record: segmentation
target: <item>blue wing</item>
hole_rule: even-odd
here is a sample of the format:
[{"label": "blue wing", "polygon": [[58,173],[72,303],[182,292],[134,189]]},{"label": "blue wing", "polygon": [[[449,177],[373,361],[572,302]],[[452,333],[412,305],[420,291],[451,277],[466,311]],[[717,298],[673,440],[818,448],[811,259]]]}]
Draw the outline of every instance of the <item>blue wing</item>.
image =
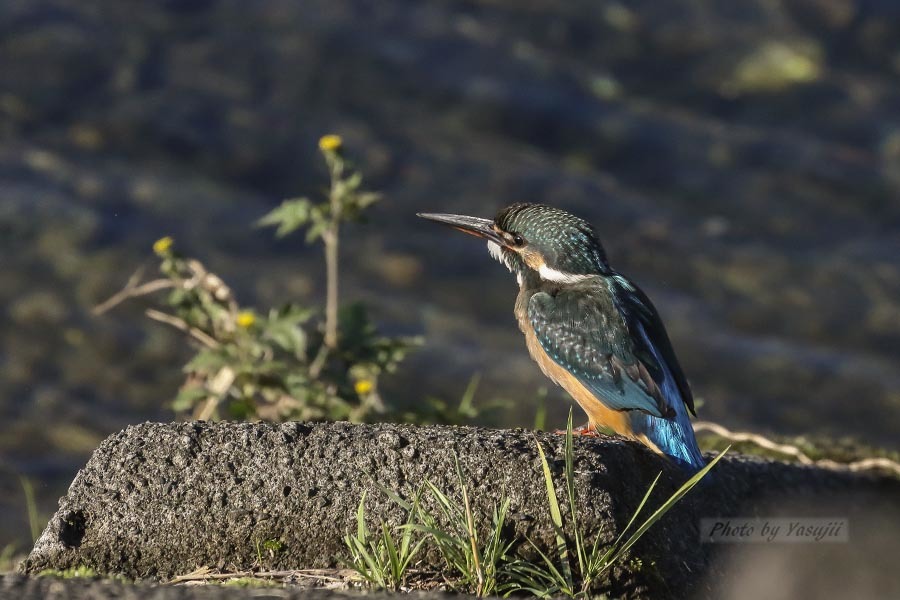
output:
[{"label": "blue wing", "polygon": [[[610,409],[622,411],[639,411],[661,418],[672,418],[676,413],[646,363],[635,354],[633,340],[622,315],[615,305],[609,290],[598,287],[608,285],[602,277],[569,286],[553,295],[547,292],[538,292],[529,300],[528,317],[540,345],[555,362],[570,372],[587,388]],[[655,363],[650,366],[654,372],[659,370]]]},{"label": "blue wing", "polygon": [[667,404],[675,410],[671,418],[663,419],[647,414],[635,413],[630,416],[630,422],[635,433],[644,435],[664,453],[689,470],[694,471],[701,469],[705,463],[696,441],[688,412],[695,414],[692,392],[677,359],[661,319],[649,299],[637,286],[621,275],[616,275],[612,280],[618,289],[614,297],[632,335],[635,353],[648,367],[663,396],[667,399]]},{"label": "blue wing", "polygon": [[674,408],[681,404],[685,404],[691,414],[696,415],[691,389],[682,370],[661,319],[653,304],[642,290],[624,276],[617,274],[610,278],[611,285],[615,291],[612,297],[630,332],[635,356],[650,371],[652,379],[661,387],[665,383],[669,384],[670,392],[662,394],[668,398],[666,402]]},{"label": "blue wing", "polygon": [[528,316],[537,338],[545,352],[558,364],[570,372],[610,409],[628,412],[634,435],[643,435],[662,452],[690,470],[697,470],[705,464],[695,439],[688,412],[694,413],[693,399],[690,388],[675,355],[661,319],[647,296],[624,276],[596,277],[568,286],[554,294],[539,291],[529,301]]}]

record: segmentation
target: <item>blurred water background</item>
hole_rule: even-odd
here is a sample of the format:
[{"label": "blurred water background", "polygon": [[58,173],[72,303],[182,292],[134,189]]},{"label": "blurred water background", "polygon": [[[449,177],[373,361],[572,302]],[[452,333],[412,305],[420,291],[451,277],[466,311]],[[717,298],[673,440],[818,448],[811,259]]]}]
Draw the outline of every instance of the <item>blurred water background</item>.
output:
[{"label": "blurred water background", "polygon": [[[513,407],[486,420],[492,426],[530,426],[544,378],[530,362],[511,313],[517,285],[476,241],[415,219],[418,210],[490,215],[512,201],[549,202],[595,222],[615,267],[635,278],[656,302],[701,404],[701,418],[763,433],[829,435],[900,450],[900,5],[886,0],[583,1],[457,0],[400,1],[176,0],[137,3],[81,0],[3,0],[0,9],[0,300],[5,317],[0,336],[0,543],[29,543],[20,475],[34,481],[41,513],[46,517],[92,449],[109,433],[144,419],[167,420],[189,351],[178,334],[141,316],[146,303],[129,303],[100,318],[89,313],[150,258],[152,242],[166,234],[228,281],[242,301],[266,306],[288,300],[319,302],[324,294],[320,250],[250,225],[285,197],[315,192],[327,183],[315,145],[322,133],[338,132],[374,187],[386,195],[368,224],[349,227],[343,240],[343,297],[368,301],[384,332],[425,335],[426,343],[383,388],[391,402],[414,408],[427,395],[458,399],[473,373],[483,374],[477,401],[504,398]],[[560,391],[549,391],[549,425],[561,426],[569,404]]]}]

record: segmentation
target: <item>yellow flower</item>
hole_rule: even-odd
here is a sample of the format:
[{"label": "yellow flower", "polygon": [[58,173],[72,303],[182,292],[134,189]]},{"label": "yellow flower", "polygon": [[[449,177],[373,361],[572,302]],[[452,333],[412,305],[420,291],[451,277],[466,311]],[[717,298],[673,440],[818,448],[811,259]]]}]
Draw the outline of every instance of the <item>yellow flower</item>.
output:
[{"label": "yellow flower", "polygon": [[249,328],[255,324],[256,320],[255,314],[251,311],[243,311],[237,314],[236,321],[237,325],[243,328]]},{"label": "yellow flower", "polygon": [[327,134],[329,135],[322,136],[319,141],[319,148],[324,152],[336,152],[341,149],[343,142],[342,138],[338,135],[332,134]]},{"label": "yellow flower", "polygon": [[171,248],[174,242],[173,238],[169,236],[165,236],[165,237],[158,239],[152,246],[154,253],[160,256],[165,256]]},{"label": "yellow flower", "polygon": [[357,394],[362,395],[367,394],[373,390],[374,384],[371,380],[367,379],[362,379],[355,382],[354,388]]}]

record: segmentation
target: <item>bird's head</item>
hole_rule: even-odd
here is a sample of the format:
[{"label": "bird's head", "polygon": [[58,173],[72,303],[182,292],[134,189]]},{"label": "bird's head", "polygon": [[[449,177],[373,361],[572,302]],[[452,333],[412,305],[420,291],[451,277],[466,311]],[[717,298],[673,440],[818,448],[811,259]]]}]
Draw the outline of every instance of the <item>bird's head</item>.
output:
[{"label": "bird's head", "polygon": [[589,276],[606,272],[608,268],[604,250],[592,226],[585,221],[565,211],[545,205],[520,203],[503,208],[493,220],[469,216],[449,214],[419,213],[420,217],[451,226],[463,232],[486,239],[492,256],[507,266],[521,280],[537,280],[572,283]]}]

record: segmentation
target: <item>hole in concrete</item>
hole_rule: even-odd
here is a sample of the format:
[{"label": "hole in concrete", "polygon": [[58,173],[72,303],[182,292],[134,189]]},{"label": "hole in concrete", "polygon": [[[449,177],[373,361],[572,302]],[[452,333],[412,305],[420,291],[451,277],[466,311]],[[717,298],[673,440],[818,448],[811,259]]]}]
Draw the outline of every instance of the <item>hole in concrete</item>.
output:
[{"label": "hole in concrete", "polygon": [[69,548],[76,548],[80,546],[86,531],[86,516],[82,510],[69,512],[62,521],[60,526],[59,541]]},{"label": "hole in concrete", "polygon": [[287,497],[288,496],[291,494],[292,488],[289,486],[285,486],[283,489],[283,496]]}]

